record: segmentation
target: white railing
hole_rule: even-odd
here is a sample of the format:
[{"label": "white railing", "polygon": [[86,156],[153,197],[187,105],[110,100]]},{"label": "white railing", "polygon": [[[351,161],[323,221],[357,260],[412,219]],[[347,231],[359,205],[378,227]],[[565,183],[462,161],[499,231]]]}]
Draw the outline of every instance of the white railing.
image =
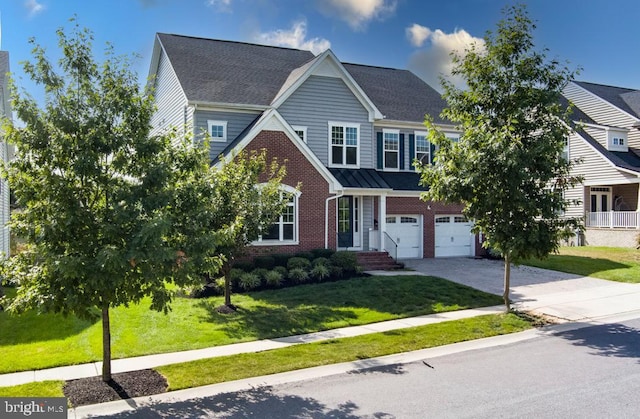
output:
[{"label": "white railing", "polygon": [[608,212],[587,212],[586,217],[586,226],[589,227],[612,228],[629,228],[640,229],[640,211],[610,211]]},{"label": "white railing", "polygon": [[384,250],[388,252],[391,257],[395,260],[397,260],[397,249],[398,245],[397,244],[387,233],[388,232],[384,232],[384,242],[385,240]]}]

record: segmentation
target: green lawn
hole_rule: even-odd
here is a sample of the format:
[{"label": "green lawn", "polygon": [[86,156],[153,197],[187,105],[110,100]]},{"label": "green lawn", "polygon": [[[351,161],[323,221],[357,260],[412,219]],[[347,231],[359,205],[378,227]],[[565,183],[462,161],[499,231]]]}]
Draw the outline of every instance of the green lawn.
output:
[{"label": "green lawn", "polygon": [[[375,357],[444,345],[469,340],[523,331],[532,327],[530,321],[512,314],[498,314],[477,317],[348,338],[336,339],[249,354],[242,354],[206,359],[160,367],[155,369],[165,376],[169,384],[169,390],[175,390],[312,367]],[[63,381],[48,381],[9,387],[0,387],[0,397],[62,397]]]},{"label": "green lawn", "polygon": [[[271,338],[419,315],[501,304],[501,298],[438,278],[419,276],[400,276],[396,277],[366,277],[338,282],[306,285],[296,287],[233,296],[233,302],[240,307],[239,313],[231,315],[219,315],[214,309],[223,303],[222,298],[196,299],[176,298],[171,312],[167,315],[148,310],[149,301],[126,308],[122,307],[112,310],[112,349],[114,359],[156,353],[194,349],[260,339]],[[99,322],[92,323],[69,317],[31,313],[15,316],[0,312],[0,373],[37,369],[101,360],[101,326]]]},{"label": "green lawn", "polygon": [[522,264],[548,269],[609,280],[631,283],[640,283],[640,250],[633,248],[623,248],[601,247],[582,246],[578,247],[561,247],[558,254],[554,254],[543,260],[534,259],[526,260]]}]

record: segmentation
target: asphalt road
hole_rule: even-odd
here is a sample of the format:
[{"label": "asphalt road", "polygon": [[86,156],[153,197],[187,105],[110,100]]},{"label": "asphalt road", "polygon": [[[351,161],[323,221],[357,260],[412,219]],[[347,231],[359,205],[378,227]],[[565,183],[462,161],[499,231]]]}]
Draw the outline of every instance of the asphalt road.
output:
[{"label": "asphalt road", "polygon": [[169,404],[162,403],[109,417],[116,418],[173,417],[182,418],[202,417],[221,418],[523,418],[640,418],[640,318],[628,321],[549,334],[515,344],[448,355],[407,364],[358,371],[271,387],[259,387],[251,390]]}]

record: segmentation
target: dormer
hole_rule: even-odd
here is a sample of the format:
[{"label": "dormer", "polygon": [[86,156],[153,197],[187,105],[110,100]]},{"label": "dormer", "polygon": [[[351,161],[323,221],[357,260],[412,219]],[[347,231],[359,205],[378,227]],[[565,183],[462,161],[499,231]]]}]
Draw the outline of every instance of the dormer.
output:
[{"label": "dormer", "polygon": [[628,141],[627,136],[628,130],[624,129],[608,127],[606,130],[607,134],[607,142],[606,147],[609,151],[628,152]]}]

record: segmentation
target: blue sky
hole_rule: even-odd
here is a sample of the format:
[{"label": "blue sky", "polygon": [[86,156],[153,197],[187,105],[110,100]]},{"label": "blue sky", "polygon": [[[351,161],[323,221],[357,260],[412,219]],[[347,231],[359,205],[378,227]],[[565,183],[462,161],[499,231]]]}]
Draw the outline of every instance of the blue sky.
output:
[{"label": "blue sky", "polygon": [[[133,67],[142,80],[146,79],[155,32],[162,32],[229,40],[279,45],[321,51],[329,46],[343,62],[410,69],[436,88],[438,73],[445,73],[449,67],[449,52],[483,37],[486,31],[495,28],[504,6],[514,2],[502,0],[159,0],[4,0],[0,2],[1,24],[1,49],[10,52],[11,69],[18,83],[37,98],[39,93],[23,75],[20,62],[31,58],[28,40],[31,36],[47,49],[50,59],[58,58],[56,28],[70,28],[69,18],[77,14],[80,25],[90,28],[95,34],[94,51],[101,51],[106,42],[111,42],[118,54],[138,54]],[[640,2],[633,0],[529,0],[528,9],[538,27],[534,34],[536,46],[549,48],[549,56],[568,61],[571,68],[582,67],[578,80],[640,89],[638,42],[640,38]]]}]

